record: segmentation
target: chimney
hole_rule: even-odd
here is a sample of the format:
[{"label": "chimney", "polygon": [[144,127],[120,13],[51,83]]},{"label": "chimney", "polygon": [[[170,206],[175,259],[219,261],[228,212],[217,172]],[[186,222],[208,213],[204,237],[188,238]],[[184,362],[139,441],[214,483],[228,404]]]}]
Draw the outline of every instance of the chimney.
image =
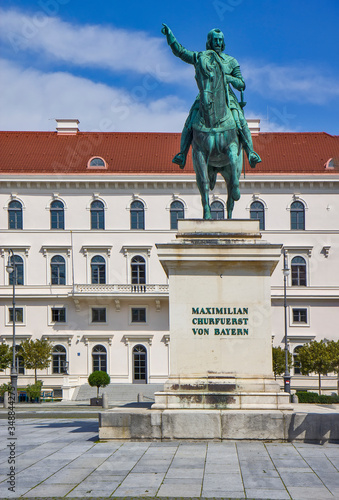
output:
[{"label": "chimney", "polygon": [[260,119],[247,119],[247,122],[252,136],[253,135],[257,135],[260,131]]},{"label": "chimney", "polygon": [[80,123],[79,120],[75,119],[56,119],[57,125],[56,129],[58,135],[72,135],[76,134],[79,130],[78,124]]}]

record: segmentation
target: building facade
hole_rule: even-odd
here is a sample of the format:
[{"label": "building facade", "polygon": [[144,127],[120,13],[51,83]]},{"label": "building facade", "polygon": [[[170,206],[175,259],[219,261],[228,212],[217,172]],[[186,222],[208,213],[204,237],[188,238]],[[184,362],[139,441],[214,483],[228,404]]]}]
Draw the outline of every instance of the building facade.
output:
[{"label": "building facade", "polygon": [[[18,345],[24,339],[49,339],[54,347],[51,366],[38,374],[44,385],[70,400],[76,388],[85,383],[91,371],[100,369],[108,372],[113,383],[163,383],[168,375],[170,343],[167,279],[157,257],[156,244],[174,240],[179,218],[201,218],[202,210],[191,159],[183,172],[170,160],[178,151],[180,134],[112,133],[88,133],[78,131],[78,121],[60,120],[56,132],[0,132],[2,159],[0,165],[0,247],[1,257],[0,280],[0,341],[11,345],[13,320],[12,295],[14,278],[16,285],[16,336]],[[259,133],[258,123],[252,122],[254,146],[263,160],[254,171],[246,164],[240,183],[242,197],[235,205],[233,217],[240,219],[259,218],[263,240],[284,245],[290,271],[287,286],[289,351],[295,355],[299,346],[314,339],[339,340],[339,307],[339,137],[321,133]],[[274,345],[284,345],[283,256],[271,279],[272,315],[272,340]],[[220,177],[211,196],[214,218],[225,218],[225,184]],[[303,377],[296,365],[292,371],[292,389],[317,387],[317,376]],[[24,387],[34,379],[33,371],[25,370],[18,354],[19,387]],[[332,393],[337,386],[336,376],[329,374],[323,381],[324,389]],[[15,253],[16,278],[6,272],[10,249]],[[256,321],[264,321],[270,311],[262,310]],[[8,370],[0,374],[0,381],[9,380]]]}]

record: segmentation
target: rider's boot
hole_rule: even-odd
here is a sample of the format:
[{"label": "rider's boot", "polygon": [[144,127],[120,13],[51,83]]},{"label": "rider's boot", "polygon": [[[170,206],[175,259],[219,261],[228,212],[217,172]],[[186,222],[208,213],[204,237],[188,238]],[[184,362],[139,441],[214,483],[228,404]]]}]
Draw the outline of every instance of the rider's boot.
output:
[{"label": "rider's boot", "polygon": [[190,129],[185,126],[182,132],[181,138],[180,151],[172,160],[172,162],[179,165],[181,169],[185,168],[187,156],[193,137],[193,134],[192,129]]},{"label": "rider's boot", "polygon": [[247,155],[249,163],[251,167],[251,168],[255,168],[257,163],[259,163],[262,161],[259,155],[253,150],[253,146],[252,139],[248,126],[246,127],[242,127],[238,128],[238,131],[240,136],[241,142]]}]

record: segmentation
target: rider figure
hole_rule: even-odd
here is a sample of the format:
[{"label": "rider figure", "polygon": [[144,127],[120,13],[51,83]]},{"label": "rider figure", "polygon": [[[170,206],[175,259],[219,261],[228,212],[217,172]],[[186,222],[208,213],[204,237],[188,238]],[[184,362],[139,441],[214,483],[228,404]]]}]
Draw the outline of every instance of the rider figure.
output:
[{"label": "rider figure", "polygon": [[[228,105],[231,110],[239,135],[240,141],[243,146],[248,158],[251,167],[255,168],[256,164],[261,162],[261,158],[253,149],[252,137],[241,107],[233,91],[230,86],[230,84],[239,91],[245,90],[245,83],[242,76],[238,62],[232,57],[224,53],[225,46],[223,33],[218,29],[213,29],[208,34],[206,46],[206,50],[214,50],[218,56],[218,60],[224,74],[225,85],[228,87],[226,94],[229,99]],[[199,95],[198,95],[190,111],[182,132],[181,139],[180,152],[171,160],[182,168],[185,167],[188,151],[193,139],[193,132],[192,127],[197,114],[199,111]],[[169,27],[163,23],[162,33],[166,36],[169,45],[174,55],[180,58],[185,62],[195,65],[202,52],[195,52],[187,50],[177,41]]]}]

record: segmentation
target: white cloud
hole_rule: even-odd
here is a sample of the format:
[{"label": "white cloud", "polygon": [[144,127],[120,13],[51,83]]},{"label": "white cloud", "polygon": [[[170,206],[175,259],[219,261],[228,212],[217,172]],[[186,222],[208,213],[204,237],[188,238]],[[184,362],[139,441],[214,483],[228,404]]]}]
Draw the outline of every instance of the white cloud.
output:
[{"label": "white cloud", "polygon": [[139,74],[150,75],[162,82],[173,82],[177,81],[191,83],[192,79],[192,68],[176,59],[167,45],[165,37],[161,36],[159,26],[159,37],[153,37],[145,32],[114,28],[110,26],[94,25],[77,25],[65,22],[59,18],[50,16],[40,10],[35,14],[27,15],[21,11],[10,9],[0,9],[0,39],[16,53],[26,51],[45,54],[48,58],[57,61],[63,61],[78,66],[100,68],[122,73],[129,71]]},{"label": "white cloud", "polygon": [[321,105],[326,103],[339,96],[339,86],[337,80],[330,75],[327,76],[319,71],[319,68],[299,65],[280,66],[276,64],[261,64],[249,61],[242,64],[242,71],[247,85],[251,90],[267,98],[272,98],[282,102],[300,102],[300,103]]},{"label": "white cloud", "polygon": [[55,130],[54,118],[78,118],[80,122],[80,130],[87,131],[99,130],[104,131],[122,131],[179,132],[182,128],[188,112],[187,105],[175,96],[169,96],[151,101],[151,91],[141,87],[138,93],[129,93],[125,90],[111,87],[101,84],[63,72],[43,73],[33,69],[24,69],[5,60],[0,60],[0,86],[3,90],[0,94],[0,107],[2,111],[0,117],[0,130]]}]

